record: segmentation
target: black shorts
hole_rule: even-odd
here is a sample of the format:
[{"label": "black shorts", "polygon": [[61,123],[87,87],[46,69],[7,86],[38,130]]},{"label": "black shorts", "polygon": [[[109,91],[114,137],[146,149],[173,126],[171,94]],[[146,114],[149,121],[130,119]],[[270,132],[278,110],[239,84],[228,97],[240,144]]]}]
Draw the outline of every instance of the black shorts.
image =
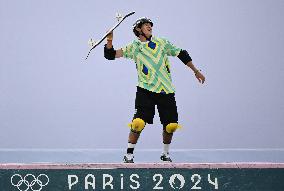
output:
[{"label": "black shorts", "polygon": [[175,98],[175,94],[173,93],[168,94],[156,93],[147,90],[139,87],[137,87],[136,97],[135,102],[135,110],[134,118],[139,118],[143,119],[146,123],[153,124],[153,120],[155,113],[155,105],[157,105],[157,107],[159,114],[161,123],[164,127],[165,126],[170,123],[178,123],[178,116],[176,103]]}]

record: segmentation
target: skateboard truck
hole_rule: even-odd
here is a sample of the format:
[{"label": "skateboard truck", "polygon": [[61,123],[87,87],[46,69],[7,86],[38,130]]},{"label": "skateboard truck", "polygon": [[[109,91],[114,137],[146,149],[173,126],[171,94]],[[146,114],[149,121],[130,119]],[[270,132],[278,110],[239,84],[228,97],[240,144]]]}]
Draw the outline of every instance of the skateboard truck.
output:
[{"label": "skateboard truck", "polygon": [[116,13],[116,17],[117,21],[120,21],[123,17],[124,16],[120,13]]},{"label": "skateboard truck", "polygon": [[96,41],[94,41],[91,37],[88,41],[88,44],[91,48],[95,45]]}]

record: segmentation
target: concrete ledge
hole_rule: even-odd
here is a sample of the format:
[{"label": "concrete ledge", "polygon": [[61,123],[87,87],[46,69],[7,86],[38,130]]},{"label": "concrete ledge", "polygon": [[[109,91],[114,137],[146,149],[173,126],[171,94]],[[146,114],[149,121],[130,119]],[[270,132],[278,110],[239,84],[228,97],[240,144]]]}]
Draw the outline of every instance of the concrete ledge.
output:
[{"label": "concrete ledge", "polygon": [[258,163],[252,162],[250,163],[136,163],[132,164],[114,163],[82,163],[66,164],[44,163],[33,163],[29,164],[21,163],[0,163],[0,169],[116,169],[139,168],[148,168],[152,169],[157,168],[167,168],[198,169],[223,169],[227,168],[240,169],[245,169],[250,168],[248,169],[265,168],[284,168],[284,163]]},{"label": "concrete ledge", "polygon": [[238,191],[242,190],[257,191],[284,191],[284,163],[259,163],[255,162],[243,163],[234,162],[232,163],[137,163],[133,164],[113,163],[4,163],[0,164],[0,186],[1,190],[18,190],[22,191],[39,190],[43,191],[96,190],[137,190],[146,191],[158,189],[161,190],[201,190]]}]

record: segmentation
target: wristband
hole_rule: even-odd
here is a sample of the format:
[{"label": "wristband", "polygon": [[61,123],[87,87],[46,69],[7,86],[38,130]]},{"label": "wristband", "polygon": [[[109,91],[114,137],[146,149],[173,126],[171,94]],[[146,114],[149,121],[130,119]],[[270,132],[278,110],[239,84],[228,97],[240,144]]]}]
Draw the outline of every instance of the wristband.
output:
[{"label": "wristband", "polygon": [[114,60],[115,58],[116,52],[113,47],[109,49],[105,46],[107,45],[105,43],[104,50],[104,57],[109,60]]}]

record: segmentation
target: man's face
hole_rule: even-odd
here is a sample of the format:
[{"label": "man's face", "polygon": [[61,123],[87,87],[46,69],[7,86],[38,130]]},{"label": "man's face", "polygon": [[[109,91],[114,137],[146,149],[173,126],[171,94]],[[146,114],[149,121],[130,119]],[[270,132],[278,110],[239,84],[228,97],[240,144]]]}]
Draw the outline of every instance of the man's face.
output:
[{"label": "man's face", "polygon": [[152,27],[150,23],[145,23],[141,26],[141,30],[147,37],[148,39],[152,34]]}]

